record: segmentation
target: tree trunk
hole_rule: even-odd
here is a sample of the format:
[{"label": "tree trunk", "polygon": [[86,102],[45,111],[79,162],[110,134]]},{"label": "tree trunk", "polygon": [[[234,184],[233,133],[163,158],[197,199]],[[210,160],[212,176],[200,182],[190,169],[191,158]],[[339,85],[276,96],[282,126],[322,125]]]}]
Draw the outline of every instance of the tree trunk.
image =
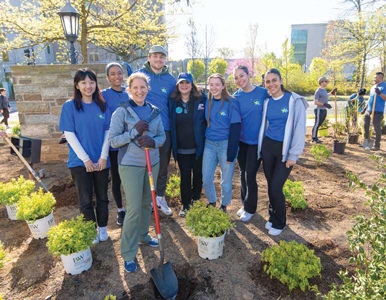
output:
[{"label": "tree trunk", "polygon": [[80,43],[81,49],[81,53],[83,57],[83,63],[86,64],[88,63],[87,48],[87,21],[85,15],[86,17],[86,8],[84,4],[82,4],[82,13],[80,21],[81,21],[81,38]]},{"label": "tree trunk", "polygon": [[364,84],[364,82],[366,74],[366,61],[367,57],[366,48],[364,51],[362,63],[362,67],[361,82],[360,88],[363,88]]}]

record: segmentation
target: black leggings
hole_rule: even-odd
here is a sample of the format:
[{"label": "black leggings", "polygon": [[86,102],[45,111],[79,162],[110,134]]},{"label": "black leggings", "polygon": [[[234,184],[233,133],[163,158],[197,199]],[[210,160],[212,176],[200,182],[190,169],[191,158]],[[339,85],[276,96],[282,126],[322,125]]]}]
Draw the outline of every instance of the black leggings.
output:
[{"label": "black leggings", "polygon": [[238,161],[240,169],[241,191],[241,198],[245,211],[251,214],[255,213],[257,208],[258,194],[258,187],[256,179],[256,175],[260,165],[261,160],[257,158],[257,145],[250,145],[239,141]]},{"label": "black leggings", "polygon": [[283,192],[283,187],[293,167],[287,168],[284,161],[282,163],[282,152],[283,142],[273,140],[265,136],[262,146],[262,155],[263,167],[268,186],[269,206],[269,220],[272,224],[272,227],[276,229],[283,229],[286,225],[286,207],[285,198]]},{"label": "black leggings", "polygon": [[114,199],[116,203],[117,208],[121,208],[123,207],[122,203],[121,182],[121,181],[118,170],[118,163],[117,159],[118,155],[118,151],[109,151],[109,154],[111,166],[110,170],[112,181],[112,191]]},{"label": "black leggings", "polygon": [[8,125],[9,112],[8,108],[4,108],[2,109],[3,111],[3,118],[1,122],[0,123],[4,123],[7,127]]},{"label": "black leggings", "polygon": [[314,109],[315,117],[315,123],[312,130],[312,139],[315,140],[317,139],[318,135],[318,130],[326,118],[327,114],[327,110],[325,109]]}]

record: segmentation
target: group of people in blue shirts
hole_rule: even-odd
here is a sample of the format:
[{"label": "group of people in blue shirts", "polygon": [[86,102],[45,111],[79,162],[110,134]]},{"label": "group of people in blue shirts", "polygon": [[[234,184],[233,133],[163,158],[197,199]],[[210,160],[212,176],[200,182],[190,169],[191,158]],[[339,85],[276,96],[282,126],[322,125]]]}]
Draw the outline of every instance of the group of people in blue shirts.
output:
[{"label": "group of people in blue shirts", "polygon": [[[234,95],[229,95],[223,75],[216,73],[208,78],[209,92],[207,96],[196,85],[190,73],[180,73],[177,80],[169,73],[166,64],[167,51],[161,46],[156,45],[150,48],[148,59],[143,68],[131,74],[127,80],[127,89],[122,88],[124,74],[121,64],[111,63],[106,66],[106,77],[112,87],[99,91],[96,74],[90,69],[79,69],[74,76],[74,96],[63,105],[59,127],[65,134],[69,148],[68,166],[78,192],[80,210],[87,220],[92,220],[97,223],[98,233],[95,243],[107,240],[108,206],[107,188],[110,169],[112,181],[112,191],[117,207],[117,224],[122,226],[121,252],[126,272],[134,272],[137,267],[135,259],[140,243],[157,248],[158,240],[148,234],[152,205],[150,184],[146,167],[145,147],[149,149],[152,170],[157,197],[157,207],[166,215],[173,215],[165,199],[169,161],[172,153],[180,171],[181,205],[180,216],[184,217],[192,204],[200,199],[203,186],[208,205],[217,206],[218,201],[214,181],[216,167],[221,167],[221,192],[219,208],[226,212],[232,198],[232,180],[237,159],[240,170],[241,192],[241,204],[237,214],[242,222],[248,222],[256,212],[258,199],[257,173],[261,162],[268,185],[269,207],[269,218],[264,226],[270,235],[280,235],[286,226],[286,205],[282,188],[298,158],[302,154],[305,142],[307,101],[302,97],[284,89],[280,72],[276,69],[269,70],[265,75],[265,88],[253,85],[248,68],[240,65],[236,67],[233,74],[238,90]],[[126,204],[124,209],[121,192],[121,184],[125,192]],[[92,203],[94,192],[96,197],[95,210]]]}]

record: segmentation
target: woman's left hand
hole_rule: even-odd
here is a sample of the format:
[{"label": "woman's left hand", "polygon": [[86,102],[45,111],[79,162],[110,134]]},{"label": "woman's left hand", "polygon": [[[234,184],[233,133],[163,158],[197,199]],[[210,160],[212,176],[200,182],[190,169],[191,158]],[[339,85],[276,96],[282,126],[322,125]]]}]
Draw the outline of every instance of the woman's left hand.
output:
[{"label": "woman's left hand", "polygon": [[286,167],[289,168],[295,165],[296,163],[296,161],[291,160],[287,160],[286,163]]},{"label": "woman's left hand", "polygon": [[101,171],[105,169],[107,165],[107,160],[105,159],[100,158],[98,161],[98,167],[99,165],[98,171]]}]

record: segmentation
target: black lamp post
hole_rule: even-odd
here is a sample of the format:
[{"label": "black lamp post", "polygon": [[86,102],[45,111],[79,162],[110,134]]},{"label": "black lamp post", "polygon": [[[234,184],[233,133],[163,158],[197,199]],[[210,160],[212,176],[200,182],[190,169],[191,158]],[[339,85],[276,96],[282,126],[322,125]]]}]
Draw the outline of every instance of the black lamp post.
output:
[{"label": "black lamp post", "polygon": [[71,5],[70,0],[67,0],[66,4],[58,13],[60,17],[65,36],[67,40],[71,43],[70,54],[70,58],[71,64],[76,64],[77,60],[75,48],[74,44],[78,37],[79,25],[79,21],[80,15],[76,9]]}]

